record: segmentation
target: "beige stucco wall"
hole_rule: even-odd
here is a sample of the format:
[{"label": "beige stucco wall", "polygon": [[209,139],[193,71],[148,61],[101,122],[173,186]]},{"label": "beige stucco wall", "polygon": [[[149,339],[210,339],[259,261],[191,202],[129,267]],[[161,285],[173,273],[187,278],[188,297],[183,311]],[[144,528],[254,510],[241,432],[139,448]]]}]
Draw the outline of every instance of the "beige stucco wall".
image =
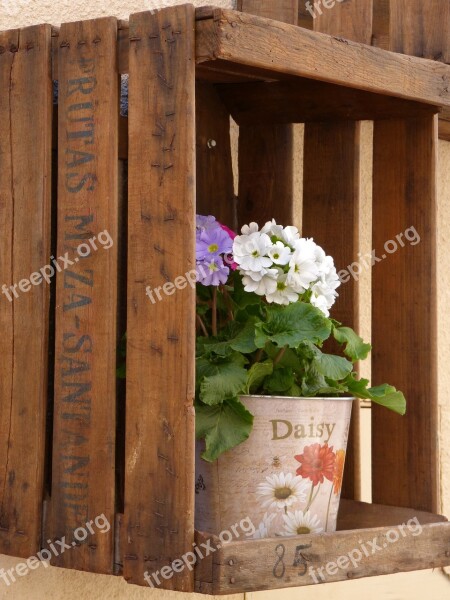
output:
[{"label": "beige stucco wall", "polygon": [[[442,512],[450,516],[450,395],[450,372],[447,366],[450,358],[450,268],[448,258],[450,248],[450,144],[442,141],[439,145],[438,180],[439,198],[439,228],[438,273],[440,369],[439,368],[441,465]],[[29,600],[59,599],[70,600],[110,600],[126,598],[132,600],[182,600],[186,595],[129,586],[121,579],[42,566],[8,588],[0,579],[0,599]],[[224,597],[235,600],[292,600],[300,597],[304,600],[324,600],[332,597],[336,600],[359,600],[362,596],[366,600],[421,600],[425,597],[435,600],[444,600],[450,598],[450,578],[440,570],[405,574],[297,589],[256,593]],[[182,3],[187,0],[100,0],[92,2],[88,0],[0,0],[0,30],[45,22],[57,25],[63,22],[109,15],[126,18],[133,12]],[[362,148],[363,157],[361,178],[362,190],[361,228],[364,233],[362,242],[365,251],[371,249],[370,230],[371,183],[370,179],[371,125],[367,122],[363,125]],[[366,449],[363,462],[363,499],[370,499],[370,410],[364,409],[362,421],[362,435]],[[369,272],[361,284],[362,303],[361,324],[367,338],[370,334]],[[301,198],[302,129],[299,125],[296,129],[298,151],[295,160],[297,179],[297,196]],[[216,0],[210,3],[203,0],[188,0],[197,5],[211,4],[224,7],[233,7],[235,0]],[[0,568],[9,569],[17,562],[14,558],[0,555]],[[192,600],[203,597],[193,594],[188,597]]]}]

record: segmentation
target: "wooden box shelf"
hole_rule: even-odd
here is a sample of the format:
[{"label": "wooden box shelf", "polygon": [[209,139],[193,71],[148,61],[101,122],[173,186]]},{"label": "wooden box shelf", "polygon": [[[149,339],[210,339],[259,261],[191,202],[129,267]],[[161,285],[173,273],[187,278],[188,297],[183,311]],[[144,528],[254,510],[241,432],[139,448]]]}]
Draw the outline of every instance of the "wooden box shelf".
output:
[{"label": "wooden box shelf", "polygon": [[197,545],[210,539],[210,545],[215,549],[196,571],[195,588],[197,592],[218,595],[303,586],[447,566],[450,558],[450,526],[445,517],[421,511],[342,500],[338,520],[338,529],[337,533],[257,540],[237,541],[222,545],[217,537],[201,533],[196,534]]},{"label": "wooden box shelf", "polygon": [[[41,540],[71,538],[76,529],[103,512],[112,525],[109,533],[87,539],[53,561],[58,566],[124,576],[128,582],[147,586],[144,573],[159,570],[192,549],[193,543],[211,539],[216,551],[195,566],[161,582],[164,589],[219,594],[315,584],[310,567],[332,581],[450,565],[450,524],[438,514],[436,298],[436,166],[438,112],[448,124],[450,111],[450,65],[395,53],[344,38],[241,12],[185,5],[131,15],[129,22],[108,18],[63,24],[60,29],[45,25],[0,33],[0,80],[6,93],[0,95],[0,163],[0,265],[5,281],[15,282],[44,265],[52,247],[62,254],[93,234],[108,229],[116,244],[57,274],[56,293],[40,286],[16,305],[0,305],[0,324],[7,353],[0,368],[0,456],[1,473],[0,552],[27,558],[41,549]],[[405,419],[373,409],[373,506],[343,500],[338,533],[264,540],[237,540],[218,548],[215,536],[194,531],[194,420],[195,292],[190,286],[153,305],[145,293],[194,268],[195,213],[212,214],[231,227],[274,217],[285,225],[294,221],[291,123],[304,123],[303,235],[315,238],[343,269],[357,259],[359,230],[359,120],[373,120],[373,237],[376,250],[412,225],[421,233],[421,243],[380,263],[373,272],[373,379],[390,381],[407,395],[409,410]],[[351,326],[358,323],[357,283],[352,281],[343,288],[333,316]],[[117,388],[115,341],[127,330],[127,389]],[[239,124],[239,198],[234,198],[230,116]],[[382,548],[352,565],[325,568],[365,544]],[[129,117],[119,119],[119,75],[129,74]],[[347,496],[356,498],[355,455],[347,459]],[[420,534],[398,527],[413,518],[421,525]],[[29,322],[39,314],[41,326],[30,342]],[[58,113],[53,108],[52,81],[59,81]],[[298,3],[285,2],[287,20],[297,13]],[[38,466],[24,462],[23,456],[34,456]]]}]

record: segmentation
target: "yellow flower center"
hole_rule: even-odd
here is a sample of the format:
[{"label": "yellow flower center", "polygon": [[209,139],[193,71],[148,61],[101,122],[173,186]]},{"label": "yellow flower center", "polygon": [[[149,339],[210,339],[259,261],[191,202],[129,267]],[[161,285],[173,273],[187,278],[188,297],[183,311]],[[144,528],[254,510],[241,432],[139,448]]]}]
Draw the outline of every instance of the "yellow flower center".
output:
[{"label": "yellow flower center", "polygon": [[209,245],[208,250],[210,253],[214,253],[218,251],[219,247],[217,244],[213,243],[214,244]]},{"label": "yellow flower center", "polygon": [[308,527],[304,526],[301,526],[297,528],[297,533],[298,535],[307,534],[311,533],[311,531]]},{"label": "yellow flower center", "polygon": [[292,494],[292,490],[288,487],[282,487],[276,489],[274,494],[276,499],[281,500],[283,500],[289,498]]}]

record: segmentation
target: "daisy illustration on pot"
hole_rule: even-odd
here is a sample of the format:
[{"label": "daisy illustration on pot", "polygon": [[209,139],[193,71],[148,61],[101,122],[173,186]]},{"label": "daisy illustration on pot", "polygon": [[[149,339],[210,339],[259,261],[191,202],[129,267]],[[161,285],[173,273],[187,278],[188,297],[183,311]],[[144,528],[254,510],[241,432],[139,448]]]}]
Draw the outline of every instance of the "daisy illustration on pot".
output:
[{"label": "daisy illustration on pot", "polygon": [[333,483],[335,472],[336,455],[332,447],[329,447],[327,443],[324,444],[316,443],[303,448],[303,453],[294,457],[300,464],[296,471],[297,475],[305,479],[310,479],[311,485],[308,501],[306,505],[305,512],[309,510],[319,492],[321,484],[323,484],[325,479]]},{"label": "daisy illustration on pot", "polygon": [[289,511],[283,516],[285,531],[281,534],[284,536],[293,536],[307,534],[323,533],[323,528],[317,515],[313,515],[308,511],[297,510],[293,512]]},{"label": "daisy illustration on pot", "polygon": [[257,496],[261,502],[261,507],[269,509],[283,509],[287,510],[287,508],[298,502],[303,502],[306,500],[307,488],[307,484],[302,478],[291,473],[281,473],[267,476],[265,481],[259,484],[256,492]]}]

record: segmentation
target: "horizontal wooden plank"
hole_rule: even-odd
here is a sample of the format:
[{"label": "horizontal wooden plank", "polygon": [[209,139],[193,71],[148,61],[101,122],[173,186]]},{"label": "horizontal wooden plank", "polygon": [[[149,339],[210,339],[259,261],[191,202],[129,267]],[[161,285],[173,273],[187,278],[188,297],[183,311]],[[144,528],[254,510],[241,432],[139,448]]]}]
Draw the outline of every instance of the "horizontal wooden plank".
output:
[{"label": "horizontal wooden plank", "polygon": [[254,69],[260,69],[283,76],[305,77],[372,92],[437,105],[450,105],[450,66],[432,61],[397,54],[341,38],[307,30],[303,28],[233,11],[223,10],[221,19],[197,21],[196,54],[198,64],[213,63],[216,69],[222,60]]},{"label": "horizontal wooden plank", "polygon": [[335,121],[386,119],[417,116],[436,112],[438,108],[430,105],[352,89],[323,82],[300,78],[295,81],[271,82],[251,82],[236,84],[219,84],[217,88],[234,120],[239,124],[292,123]]},{"label": "horizontal wooden plank", "polygon": [[[228,594],[312,585],[319,583],[342,581],[446,566],[450,564],[450,523],[446,522],[423,525],[418,518],[412,518],[392,526],[313,535],[309,534],[288,538],[237,541],[217,546],[217,540],[213,539],[209,544],[216,550],[209,557],[209,565],[203,565],[196,573],[196,591],[215,594]],[[198,535],[198,542],[209,540],[209,535]],[[201,581],[202,576],[213,581]]]}]

